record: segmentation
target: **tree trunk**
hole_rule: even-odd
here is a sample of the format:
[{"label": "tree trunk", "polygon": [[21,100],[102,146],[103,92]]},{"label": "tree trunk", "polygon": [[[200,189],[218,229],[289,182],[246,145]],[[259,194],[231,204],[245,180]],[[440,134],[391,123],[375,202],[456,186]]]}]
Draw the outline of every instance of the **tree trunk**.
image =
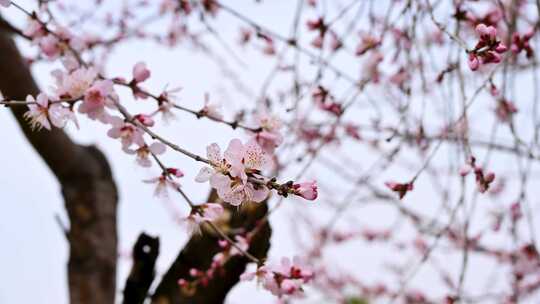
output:
[{"label": "tree trunk", "polygon": [[[68,272],[70,303],[75,304],[81,303],[96,304],[114,303],[116,284],[117,240],[116,221],[118,197],[115,183],[105,157],[96,147],[77,145],[60,129],[32,131],[22,115],[28,109],[24,106],[13,106],[11,109],[28,141],[42,158],[57,178],[61,186],[66,208],[70,219],[70,228],[68,234],[70,249]],[[39,93],[39,89],[33,78],[29,69],[11,37],[11,32],[5,22],[0,22],[0,90],[6,98],[14,100],[24,100],[28,94],[35,95]]]}]

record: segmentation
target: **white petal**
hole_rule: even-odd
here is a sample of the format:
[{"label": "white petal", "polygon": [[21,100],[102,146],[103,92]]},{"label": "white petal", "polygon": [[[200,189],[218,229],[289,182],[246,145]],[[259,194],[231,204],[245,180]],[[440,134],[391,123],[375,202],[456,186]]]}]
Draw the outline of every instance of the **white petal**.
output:
[{"label": "white petal", "polygon": [[50,121],[55,127],[59,128],[63,128],[66,124],[71,112],[69,109],[65,108],[59,104],[55,104],[51,105],[48,112]]},{"label": "white petal", "polygon": [[218,190],[222,188],[230,188],[230,182],[231,184],[230,178],[220,173],[214,173],[210,178],[210,185],[214,188],[218,189]]},{"label": "white petal", "polygon": [[210,161],[214,163],[218,163],[221,162],[221,153],[219,145],[215,144],[217,143],[213,143],[207,147],[207,156]]},{"label": "white petal", "polygon": [[262,188],[255,190],[254,188],[253,191],[252,200],[257,203],[261,202],[266,199],[269,193],[269,191],[266,187],[262,187]]},{"label": "white petal", "polygon": [[195,181],[201,183],[207,182],[209,180],[213,173],[213,171],[211,168],[207,167],[203,167],[199,172],[195,178]]},{"label": "white petal", "polygon": [[242,158],[244,153],[244,147],[240,140],[238,139],[232,139],[230,142],[228,147],[224,154],[225,159],[231,164],[236,164],[241,163]]},{"label": "white petal", "polygon": [[47,108],[49,103],[49,101],[47,95],[43,93],[41,93],[37,96],[36,101],[41,107]]},{"label": "white petal", "polygon": [[164,153],[166,149],[166,146],[163,144],[158,142],[154,142],[156,143],[152,143],[149,147],[149,150],[153,153],[159,155]]},{"label": "white petal", "polygon": [[254,140],[250,140],[245,146],[244,159],[244,164],[246,168],[256,169],[261,170],[263,169],[266,163],[266,156],[264,152],[260,146]]}]

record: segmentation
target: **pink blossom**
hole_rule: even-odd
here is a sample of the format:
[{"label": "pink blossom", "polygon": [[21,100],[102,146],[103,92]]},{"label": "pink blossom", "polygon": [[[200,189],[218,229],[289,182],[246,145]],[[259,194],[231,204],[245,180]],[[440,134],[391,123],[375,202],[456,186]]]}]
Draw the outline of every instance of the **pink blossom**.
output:
[{"label": "pink blossom", "polygon": [[80,66],[79,62],[77,60],[74,55],[70,54],[64,54],[61,59],[61,61],[65,69],[69,71],[73,71],[79,68]]},{"label": "pink blossom", "polygon": [[313,272],[304,262],[297,257],[295,257],[292,262],[287,258],[283,258],[280,264],[274,265],[264,265],[260,267],[254,272],[246,272],[241,276],[241,280],[250,280],[257,278],[258,283],[262,284],[264,288],[280,298],[284,296],[300,297],[303,296],[303,292],[302,285],[311,281],[314,277]]},{"label": "pink blossom", "polygon": [[201,211],[195,211],[190,215],[197,224],[199,224],[205,221],[213,221],[220,217],[223,214],[224,210],[221,204],[215,203],[206,203],[197,207]]},{"label": "pink blossom", "polygon": [[244,254],[238,249],[240,249],[244,252],[246,252],[249,248],[249,244],[248,240],[244,237],[240,235],[236,235],[235,238],[235,242],[236,246],[231,246],[230,254],[233,255],[240,255]]},{"label": "pink blossom", "polygon": [[52,74],[56,80],[56,88],[55,93],[62,98],[66,98],[77,99],[83,97],[88,89],[90,88],[96,79],[97,73],[94,69],[90,68],[80,68],[68,73],[66,73],[60,70],[55,70]]},{"label": "pink blossom", "polygon": [[0,6],[5,7],[9,7],[11,3],[11,1],[9,0],[0,0]]},{"label": "pink blossom", "polygon": [[110,80],[100,80],[102,81],[97,81],[85,92],[84,97],[83,103],[79,107],[78,112],[87,114],[90,119],[98,119],[105,123],[108,116],[105,111],[105,106],[113,107],[113,104],[109,98],[115,98],[114,95],[113,82]]},{"label": "pink blossom", "polygon": [[222,158],[220,149],[217,144],[212,144],[207,147],[207,156],[212,166],[201,169],[195,180],[198,182],[203,182],[210,181],[210,185],[217,190],[219,197],[225,201],[233,205],[239,205],[243,202],[251,201],[260,202],[266,198],[268,194],[268,189],[263,185],[255,185],[248,181],[248,174],[258,174],[268,163],[266,155],[260,146],[254,141],[250,141],[245,145],[238,139],[232,139]]},{"label": "pink blossom", "polygon": [[199,231],[199,225],[207,221],[214,221],[220,217],[224,212],[223,205],[216,203],[205,203],[193,209],[190,215],[186,219],[188,226],[188,230],[192,232]]},{"label": "pink blossom", "polygon": [[144,82],[146,80],[150,77],[151,73],[149,69],[147,69],[146,64],[143,62],[139,62],[134,66],[133,71],[133,81],[136,83]]},{"label": "pink blossom", "polygon": [[124,151],[129,154],[136,154],[137,157],[136,160],[139,165],[143,167],[152,167],[152,162],[149,157],[151,154],[160,155],[164,153],[166,149],[166,146],[159,142],[155,142],[149,146],[145,144],[136,149],[124,148]]},{"label": "pink blossom", "polygon": [[[163,198],[168,200],[168,189],[176,190],[181,186],[178,182],[169,177],[169,174],[163,174],[157,177],[143,180],[144,183],[152,184],[156,184],[156,187],[154,191],[154,196]],[[182,177],[184,173],[175,175],[175,177]],[[180,173],[180,170],[175,169]],[[171,169],[173,168],[168,168]]]},{"label": "pink blossom", "polygon": [[140,146],[144,146],[143,131],[136,126],[130,123],[125,121],[119,117],[114,116],[109,118],[109,122],[111,123],[112,127],[107,133],[109,137],[121,140],[123,148],[125,149],[129,148],[133,144]]},{"label": "pink blossom", "polygon": [[[34,19],[31,19],[24,30],[23,29],[23,34],[32,38],[37,38],[42,36],[46,33],[41,23]],[[5,1],[7,0],[3,0],[1,1]]]},{"label": "pink blossom", "polygon": [[295,194],[304,198],[305,199],[310,200],[314,200],[318,197],[317,185],[315,181],[310,181],[312,182],[307,182],[296,184],[293,185],[293,189],[295,190]]},{"label": "pink blossom", "polygon": [[177,93],[182,90],[181,86],[176,88],[170,89],[163,92],[160,96],[161,103],[159,104],[159,108],[151,114],[153,116],[160,113],[164,123],[167,124],[176,118],[176,117],[172,110],[174,108],[174,104],[175,103],[171,102],[177,98]]},{"label": "pink blossom", "polygon": [[283,137],[280,132],[282,125],[281,120],[276,116],[269,114],[267,109],[261,110],[256,114],[256,126],[262,130],[255,134],[255,139],[261,148],[268,153],[272,153],[283,141]]},{"label": "pink blossom", "polygon": [[73,120],[77,124],[74,114],[69,108],[63,106],[59,103],[55,103],[51,104],[47,95],[43,93],[40,93],[35,100],[33,96],[28,95],[26,99],[27,102],[36,103],[34,104],[28,104],[29,111],[24,114],[25,118],[30,119],[31,129],[39,129],[43,127],[51,131],[51,124],[59,128],[63,128],[66,124],[68,120]]},{"label": "pink blossom", "polygon": [[35,102],[35,104],[28,104],[29,111],[25,113],[25,117],[30,120],[31,128],[35,130],[35,129],[39,129],[43,127],[51,131],[51,126],[48,118],[48,114],[49,100],[46,94],[40,93],[37,97],[37,99],[30,95],[27,96],[26,101],[29,102]]},{"label": "pink blossom", "polygon": [[209,100],[209,95],[205,93],[205,97],[204,106],[200,111],[201,114],[207,117],[219,120],[223,118],[223,116],[221,112],[221,105],[217,103],[211,103]]},{"label": "pink blossom", "polygon": [[57,56],[61,53],[61,49],[59,44],[59,40],[53,35],[49,34],[39,40],[39,44],[40,48],[45,55],[49,57],[53,58]]},{"label": "pink blossom", "polygon": [[167,124],[176,119],[176,115],[174,114],[172,110],[174,106],[172,102],[168,101],[163,101],[165,102],[162,102],[157,111],[152,114],[154,115],[158,113],[161,113],[161,119],[162,117],[164,123]]}]

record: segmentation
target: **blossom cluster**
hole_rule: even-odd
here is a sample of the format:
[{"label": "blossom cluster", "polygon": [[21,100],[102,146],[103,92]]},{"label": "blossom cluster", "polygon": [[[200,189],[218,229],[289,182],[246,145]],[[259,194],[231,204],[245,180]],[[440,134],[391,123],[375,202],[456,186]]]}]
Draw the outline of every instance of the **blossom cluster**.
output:
[{"label": "blossom cluster", "polygon": [[[221,150],[218,144],[214,143],[207,147],[207,157],[210,166],[202,168],[196,177],[196,182],[209,182],[212,187],[217,190],[219,197],[228,203],[237,206],[245,202],[261,202],[267,198],[270,189],[277,189],[279,194],[285,196],[288,194],[294,194],[309,200],[314,200],[317,196],[317,185],[313,182],[294,184],[295,183],[278,184],[273,180],[267,180],[262,173],[271,162],[268,152],[266,151],[258,144],[257,139],[268,145],[264,146],[272,148],[276,137],[273,135],[268,135],[263,138],[257,136],[246,143],[242,143],[240,139],[232,139],[222,156]],[[271,134],[268,130],[266,134]]]},{"label": "blossom cluster", "polygon": [[488,190],[495,179],[495,174],[492,172],[487,172],[480,166],[476,164],[476,160],[474,156],[470,156],[466,165],[463,166],[460,170],[460,175],[464,177],[473,171],[476,180],[477,188],[479,192],[484,193]]},{"label": "blossom cluster", "polygon": [[474,49],[469,52],[469,56],[468,63],[471,70],[475,71],[479,68],[481,64],[498,63],[502,60],[500,53],[501,54],[507,51],[507,46],[497,39],[497,29],[492,26],[487,26],[484,24],[480,24],[476,26],[476,31],[479,36],[479,40]]},{"label": "blossom cluster", "polygon": [[304,261],[298,257],[294,257],[292,261],[288,258],[284,257],[279,264],[269,264],[258,267],[255,272],[246,272],[241,277],[242,280],[252,280],[256,278],[258,283],[273,294],[279,297],[287,296],[294,297],[303,297],[303,285],[310,282],[314,278],[314,274],[310,267],[306,265]]},{"label": "blossom cluster", "polygon": [[197,289],[199,286],[204,287],[208,286],[209,282],[217,277],[225,273],[224,267],[231,257],[243,255],[249,248],[249,240],[239,235],[235,235],[235,246],[232,246],[230,242],[226,240],[220,239],[218,243],[220,250],[218,253],[213,256],[212,261],[209,268],[206,270],[191,268],[189,272],[189,278],[180,278],[177,282],[183,293],[189,293]]}]

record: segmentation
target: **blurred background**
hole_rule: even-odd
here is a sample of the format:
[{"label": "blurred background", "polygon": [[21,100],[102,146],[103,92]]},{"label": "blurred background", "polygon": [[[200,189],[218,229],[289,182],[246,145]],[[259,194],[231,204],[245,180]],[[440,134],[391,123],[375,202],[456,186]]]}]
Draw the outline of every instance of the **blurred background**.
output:
[{"label": "blurred background", "polygon": [[[102,63],[106,76],[130,78],[133,65],[144,60],[153,75],[143,86],[152,92],[181,87],[176,102],[192,109],[202,109],[205,94],[222,105],[225,116],[231,118],[243,109],[247,116],[260,105],[261,95],[272,99],[272,111],[284,119],[285,147],[275,152],[286,166],[279,174],[280,179],[318,180],[320,189],[319,197],[314,203],[289,196],[270,219],[273,230],[269,260],[306,254],[316,242],[321,229],[332,223],[332,231],[358,236],[346,241],[328,245],[314,267],[324,266],[326,271],[336,277],[352,276],[366,284],[384,283],[396,287],[407,277],[407,290],[418,290],[440,300],[450,291],[443,272],[456,282],[462,270],[463,255],[445,240],[428,233],[424,235],[400,211],[401,205],[430,220],[427,230],[453,222],[470,224],[468,236],[479,237],[493,248],[510,249],[516,245],[504,227],[502,233],[492,232],[493,212],[507,209],[525,191],[528,219],[519,229],[520,242],[533,239],[538,230],[538,160],[531,161],[480,145],[474,147],[474,154],[505,182],[501,195],[477,194],[471,175],[466,181],[465,189],[456,173],[465,160],[462,148],[454,143],[431,143],[422,153],[414,142],[391,137],[392,131],[365,129],[361,142],[348,137],[326,144],[314,161],[309,160],[309,145],[298,143],[296,122],[303,119],[314,125],[328,123],[333,117],[314,108],[310,92],[319,84],[329,87],[340,101],[353,103],[341,119],[357,125],[381,125],[410,131],[419,120],[427,133],[434,134],[459,117],[462,106],[456,77],[444,82],[439,87],[421,91],[420,75],[412,71],[411,95],[389,85],[387,80],[405,67],[406,57],[393,53],[391,45],[383,45],[382,82],[369,85],[358,94],[350,84],[327,69],[317,78],[320,66],[312,59],[276,41],[276,55],[263,55],[264,44],[239,45],[241,29],[247,26],[230,14],[218,12],[217,16],[203,22],[194,17],[189,20],[190,29],[208,48],[208,52],[187,39],[170,48],[144,39],[129,39],[116,46]],[[68,247],[61,225],[69,226],[58,182],[38,155],[27,142],[10,112],[1,108],[0,215],[0,303],[68,303],[66,268]],[[140,181],[160,175],[158,168],[143,169],[136,165],[133,157],[122,152],[120,143],[106,136],[107,127],[79,116],[80,130],[71,125],[65,129],[77,143],[95,145],[107,154],[120,194],[118,227],[119,238],[118,299],[131,265],[130,251],[137,237],[143,231],[160,238],[161,247],[156,269],[157,282],[189,238],[186,228],[177,222],[175,215],[189,215],[185,203],[179,196],[164,200],[153,196],[154,187]],[[299,19],[299,44],[354,78],[360,79],[373,58],[354,55],[361,34],[371,31],[368,14],[384,16],[393,1],[337,1],[321,1],[315,9],[305,4]],[[492,70],[487,70],[473,75],[466,67],[466,55],[444,44],[430,47],[412,56],[425,59],[425,79],[435,79],[450,57],[461,57],[460,65],[466,78],[466,90],[468,98],[478,98],[468,110],[471,141],[497,143],[511,148],[514,144],[513,131],[496,120],[492,98],[485,89],[476,97],[474,93]],[[248,139],[246,132],[178,112],[174,121],[156,126],[157,133],[197,154],[204,155],[206,146],[214,142],[225,148],[231,138]],[[288,37],[296,19],[297,1],[228,1],[222,2],[284,37]],[[507,292],[512,270],[501,266],[495,259],[471,253],[464,284],[469,295]],[[515,121],[515,133],[528,142],[535,136],[537,110],[536,79],[526,72],[513,77],[507,93],[520,110]],[[133,9],[132,25],[159,12],[161,1],[152,1],[141,7],[138,1],[103,1],[98,7],[92,2],[62,1],[70,13],[57,11],[66,25],[93,9],[97,21],[126,8]],[[320,51],[310,45],[316,34],[307,31],[306,22],[320,16],[337,21],[332,25],[336,32],[346,33],[344,50],[334,56],[327,50]],[[196,203],[205,203],[210,186],[193,181],[201,166],[189,159],[169,150],[163,159],[183,171],[182,186]],[[276,298],[253,282],[240,282],[228,295],[226,303],[276,303]],[[390,197],[395,195],[383,185],[388,180],[407,181],[421,168],[434,150],[433,158],[415,182],[414,189],[401,201],[373,196],[372,187]],[[32,65],[32,73],[45,92],[54,81],[50,72],[61,64],[40,62]],[[90,35],[110,35],[109,29],[91,19],[69,29],[74,32],[82,31]],[[129,90],[118,89],[121,101],[137,112],[153,109],[145,100],[134,100]],[[4,18],[21,29],[26,26],[28,18],[12,7],[1,11]],[[143,30],[156,33],[168,31],[173,23],[168,17],[146,23]],[[305,303],[324,303],[332,300],[320,290],[307,286]],[[438,29],[426,18],[418,30],[417,44],[421,44]],[[394,27],[404,26],[412,21],[407,17],[400,18],[402,3],[397,4],[389,15]],[[390,242],[369,241],[365,234],[370,231],[391,233]],[[25,56],[34,57],[37,51],[35,46],[18,38],[17,43]],[[417,248],[426,245],[435,247],[426,263]],[[436,7],[437,19],[449,21],[444,3]],[[36,9],[36,0],[16,0],[17,4],[29,10]],[[303,84],[299,98],[292,95],[294,76]],[[342,289],[342,295],[363,296],[355,286]],[[473,31],[462,34],[469,46],[475,44]],[[482,12],[496,0],[474,5],[477,12]],[[466,197],[464,206],[453,211],[461,192]],[[540,297],[537,293],[519,303],[538,303]],[[520,178],[520,170],[527,170],[528,177],[524,184]],[[391,160],[387,157],[398,145],[401,149]],[[279,197],[270,199],[270,206],[275,206]],[[489,297],[485,303],[496,303]]]}]

